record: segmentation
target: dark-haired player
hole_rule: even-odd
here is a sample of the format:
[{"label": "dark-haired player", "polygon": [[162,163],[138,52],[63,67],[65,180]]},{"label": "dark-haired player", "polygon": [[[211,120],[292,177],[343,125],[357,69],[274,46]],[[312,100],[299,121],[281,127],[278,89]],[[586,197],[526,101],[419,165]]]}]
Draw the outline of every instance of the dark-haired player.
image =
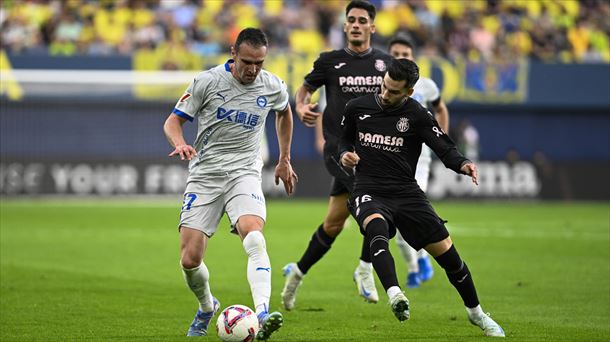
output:
[{"label": "dark-haired player", "polygon": [[[248,257],[247,276],[260,326],[257,338],[265,340],[283,324],[283,318],[280,312],[268,312],[271,289],[271,266],[262,232],[266,217],[265,201],[261,186],[261,167],[260,146],[267,114],[272,110],[276,110],[276,124],[280,154],[275,171],[276,184],[281,178],[287,194],[291,194],[297,179],[290,163],[290,153],[293,123],[289,99],[285,83],[276,76],[262,69],[267,52],[267,38],[260,29],[248,28],[240,32],[231,52],[233,58],[224,64],[198,74],[165,122],[164,132],[174,150],[169,156],[178,156],[183,160],[189,160],[189,173],[180,217],[181,265],[187,285],[199,301],[199,308],[186,335],[191,336],[206,336],[209,323],[219,307],[219,302],[211,294],[209,283],[209,272],[202,260],[209,240],[217,230],[220,219],[226,213],[231,223],[232,231],[238,233]],[[197,137],[192,147],[184,141],[182,126],[185,122],[194,120],[198,126]]]},{"label": "dark-haired player", "polygon": [[451,140],[440,127],[430,112],[409,96],[413,93],[413,88],[419,77],[419,69],[415,63],[405,58],[391,61],[383,81],[381,93],[363,96],[347,103],[343,118],[343,133],[339,151],[342,165],[349,169],[355,168],[354,188],[350,196],[350,209],[370,245],[373,266],[389,298],[392,311],[400,321],[409,319],[409,302],[398,284],[393,257],[389,250],[388,240],[393,237],[398,229],[407,242],[416,249],[425,248],[445,271],[451,283],[456,289],[464,302],[470,322],[480,327],[487,336],[504,336],[504,332],[500,326],[482,311],[470,271],[456,250],[442,219],[437,215],[414,178],[414,172],[423,143],[430,146],[444,164],[455,172],[467,175],[477,184],[477,170],[476,165],[461,155]]},{"label": "dark-haired player", "polygon": [[[320,87],[325,86],[327,104],[321,121],[324,139],[324,158],[327,169],[333,177],[327,214],[322,224],[315,230],[304,253],[298,262],[289,264],[284,267],[285,283],[282,293],[282,303],[288,311],[294,307],[297,289],[304,276],[315,263],[319,261],[331,247],[336,237],[340,234],[349,215],[346,203],[353,184],[353,175],[341,168],[337,152],[337,148],[341,133],[340,121],[345,105],[349,100],[367,94],[378,93],[387,65],[391,57],[382,51],[371,47],[371,36],[375,31],[374,21],[376,12],[374,5],[365,1],[353,0],[346,7],[346,20],[344,30],[347,40],[347,48],[322,53],[314,63],[313,69],[305,78],[304,83],[298,90],[296,96],[296,110],[302,122],[311,128],[320,123],[321,113],[317,112],[316,104],[310,102],[312,94]],[[363,244],[360,260],[354,276],[359,293],[366,301],[376,303],[378,299],[367,242]]]},{"label": "dark-haired player", "polygon": [[[400,234],[396,234],[396,243],[401,253],[405,259],[408,265],[408,272],[406,284],[408,288],[416,288],[420,286],[421,282],[429,280],[433,275],[433,270],[428,253],[423,249],[416,251],[406,242]],[[427,108],[431,108],[439,125],[445,132],[449,132],[449,113],[446,105],[441,97],[439,89],[436,83],[431,78],[420,77],[414,87],[414,91],[411,97],[416,100],[423,106]],[[429,147],[423,146],[417,165],[415,173],[415,178],[420,188],[425,192],[427,191],[431,160],[431,151]],[[404,58],[414,61],[414,47],[412,42],[405,37],[399,35],[392,38],[388,44],[388,52],[395,58]]]}]

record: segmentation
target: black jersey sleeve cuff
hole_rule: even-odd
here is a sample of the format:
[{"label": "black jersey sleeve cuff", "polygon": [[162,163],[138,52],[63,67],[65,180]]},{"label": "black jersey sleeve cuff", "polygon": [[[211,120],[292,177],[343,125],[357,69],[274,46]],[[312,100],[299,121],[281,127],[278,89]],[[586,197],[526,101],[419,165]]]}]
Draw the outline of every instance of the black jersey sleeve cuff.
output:
[{"label": "black jersey sleeve cuff", "polygon": [[315,86],[305,80],[304,79],[303,85],[307,88],[313,92],[314,92],[320,87],[316,86]]},{"label": "black jersey sleeve cuff", "polygon": [[467,174],[461,170],[463,166],[469,163],[474,163],[471,160],[467,159],[466,159],[460,164],[458,171],[459,169],[459,173],[463,174]]}]

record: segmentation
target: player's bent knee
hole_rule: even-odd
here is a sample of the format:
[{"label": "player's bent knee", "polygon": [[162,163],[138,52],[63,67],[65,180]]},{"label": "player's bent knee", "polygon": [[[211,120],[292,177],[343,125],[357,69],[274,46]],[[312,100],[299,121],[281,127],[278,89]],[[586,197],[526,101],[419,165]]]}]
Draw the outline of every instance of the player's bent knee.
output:
[{"label": "player's bent knee", "polygon": [[252,232],[258,231],[262,231],[264,226],[264,221],[261,217],[253,215],[244,215],[239,218],[236,224],[236,228],[243,240],[246,236]]},{"label": "player's bent knee", "polygon": [[432,256],[435,257],[439,256],[443,254],[449,250],[453,244],[451,239],[452,238],[448,237],[444,239],[443,240],[426,245],[424,249]]},{"label": "player's bent knee", "polygon": [[202,263],[202,259],[192,255],[183,255],[180,260],[181,266],[185,269],[192,269],[197,267]]},{"label": "player's bent knee", "polygon": [[331,223],[324,222],[323,229],[325,233],[329,236],[334,238],[335,237],[339,235],[343,229],[344,226],[344,222],[340,223],[337,222]]},{"label": "player's bent knee", "polygon": [[246,251],[252,249],[266,249],[266,244],[264,236],[261,231],[252,231],[247,234],[243,240],[243,245]]},{"label": "player's bent knee", "polygon": [[366,217],[363,222],[363,229],[366,229],[367,225],[374,219],[379,218],[383,220],[385,220],[385,219],[382,215],[378,213],[374,213]]}]

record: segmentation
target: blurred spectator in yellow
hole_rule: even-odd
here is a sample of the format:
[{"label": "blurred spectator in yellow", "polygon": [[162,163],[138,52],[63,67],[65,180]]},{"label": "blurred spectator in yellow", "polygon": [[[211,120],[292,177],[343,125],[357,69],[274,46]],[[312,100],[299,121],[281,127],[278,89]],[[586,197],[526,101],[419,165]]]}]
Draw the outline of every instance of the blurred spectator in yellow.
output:
[{"label": "blurred spectator in yellow", "polygon": [[[176,46],[176,42],[171,40],[175,30],[181,31],[181,45],[190,55],[205,56],[227,50],[239,31],[246,27],[261,27],[268,33],[270,44],[280,51],[291,49],[298,53],[316,53],[321,50],[337,48],[344,45],[342,27],[336,18],[341,17],[345,2],[340,0],[62,0],[2,0],[0,4],[0,47],[11,53],[47,53],[55,55],[94,54],[134,54],[139,47],[146,46],[154,51],[161,49],[166,54],[169,45]],[[377,30],[373,43],[382,46],[397,32],[408,35],[419,50],[433,56],[439,55],[453,60],[462,59],[495,61],[523,57],[542,62],[610,62],[610,0],[371,0],[379,9],[376,22]]]}]

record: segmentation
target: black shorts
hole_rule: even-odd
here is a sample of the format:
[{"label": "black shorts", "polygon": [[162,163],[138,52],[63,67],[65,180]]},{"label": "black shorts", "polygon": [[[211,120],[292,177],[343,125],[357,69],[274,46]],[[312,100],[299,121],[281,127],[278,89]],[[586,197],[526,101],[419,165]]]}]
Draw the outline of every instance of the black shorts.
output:
[{"label": "black shorts", "polygon": [[341,166],[339,161],[339,157],[336,151],[338,147],[334,146],[325,145],[324,152],[324,159],[325,165],[329,173],[333,176],[331,184],[330,196],[335,196],[346,193],[350,193],[353,189],[354,177],[353,172]]},{"label": "black shorts", "polygon": [[412,248],[419,250],[429,244],[443,240],[450,236],[445,226],[445,221],[438,216],[421,190],[408,196],[394,197],[390,198],[367,194],[366,191],[356,190],[350,197],[348,204],[351,214],[357,221],[360,227],[361,233],[364,234],[363,225],[364,220],[370,215],[376,213],[380,214],[385,218],[389,225],[390,233],[390,238],[394,237],[397,229]]}]

